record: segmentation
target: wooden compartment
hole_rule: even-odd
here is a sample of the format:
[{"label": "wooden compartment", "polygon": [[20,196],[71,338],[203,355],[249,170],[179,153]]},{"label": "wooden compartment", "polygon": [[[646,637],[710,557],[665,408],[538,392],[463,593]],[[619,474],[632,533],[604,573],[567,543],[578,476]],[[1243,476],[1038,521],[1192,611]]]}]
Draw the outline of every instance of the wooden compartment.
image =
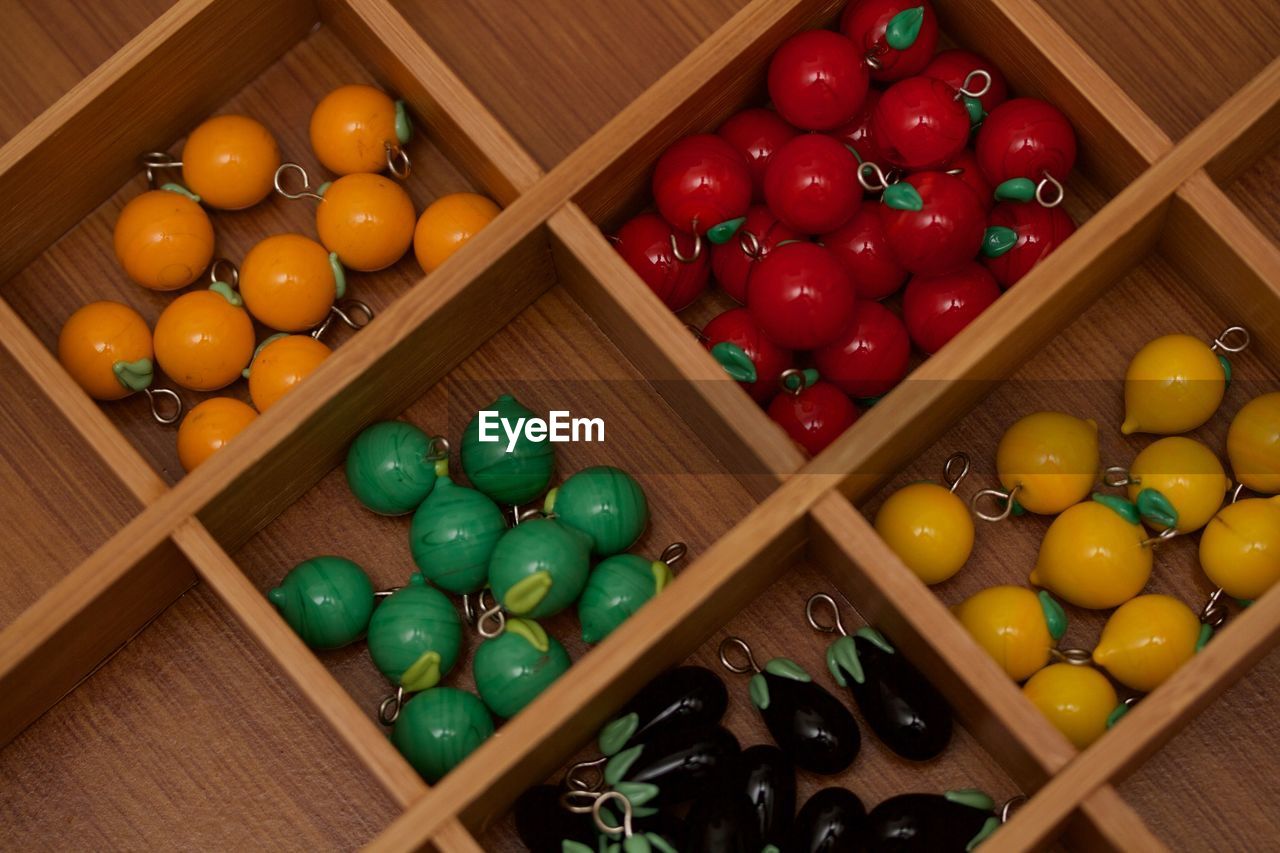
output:
[{"label": "wooden compartment", "polygon": [[[1162,781],[1190,761],[1216,807],[1268,810],[1265,795],[1217,782],[1245,762],[1257,778],[1275,756],[1264,731],[1274,710],[1250,698],[1269,689],[1273,657],[1250,673],[1280,638],[1280,592],[1264,595],[1099,743],[1078,755],[947,613],[946,605],[983,580],[1020,579],[1041,525],[1034,518],[983,530],[971,569],[935,595],[892,555],[862,513],[886,486],[936,469],[961,438],[975,461],[974,489],[1010,412],[1067,397],[1113,425],[1117,373],[1138,341],[1191,324],[1208,334],[1241,318],[1255,335],[1225,409],[1202,433],[1217,440],[1249,381],[1274,389],[1280,362],[1280,253],[1259,216],[1273,192],[1238,193],[1243,181],[1262,185],[1278,137],[1280,63],[1251,49],[1226,73],[1238,44],[1214,26],[1183,47],[1194,13],[1161,20],[1151,57],[1117,48],[1127,5],[1096,14],[1005,0],[937,3],[947,36],[992,56],[1019,93],[1044,95],[1072,117],[1083,151],[1071,188],[1079,233],[817,458],[807,463],[618,258],[601,233],[644,205],[650,166],[665,146],[759,98],[766,59],[789,34],[835,20],[840,0],[753,0],[692,15],[685,7],[592,11],[606,35],[583,51],[589,17],[568,3],[536,15],[496,2],[429,16],[414,0],[181,0],[0,149],[0,198],[23,200],[0,208],[0,340],[9,447],[49,448],[15,464],[11,530],[52,539],[79,509],[65,483],[98,498],[98,518],[6,577],[13,609],[0,636],[0,763],[20,784],[1,812],[8,836],[66,847],[71,816],[97,828],[99,846],[272,844],[473,851],[510,845],[503,813],[525,787],[555,774],[645,680],[687,657],[707,661],[725,627],[753,635],[760,651],[802,658],[814,669],[823,639],[803,625],[800,598],[818,584],[857,604],[947,695],[965,729],[927,777],[905,773],[868,738],[849,783],[870,801],[893,791],[955,784],[946,775],[1032,796],[983,849],[1153,849],[1222,841],[1193,806],[1196,788]],[[104,242],[121,187],[137,190],[137,152],[173,142],[207,115],[232,106],[272,108],[289,156],[307,157],[300,124],[315,97],[342,74],[373,80],[406,98],[424,133],[414,200],[470,185],[500,201],[504,213],[431,277],[418,276],[410,260],[353,288],[382,308],[373,325],[347,338],[309,381],[198,471],[177,481],[167,434],[134,420],[128,403],[99,409],[74,386],[47,349],[72,295],[126,287]],[[332,549],[366,562],[379,582],[401,581],[409,566],[402,521],[373,518],[354,504],[338,467],[350,439],[370,422],[398,415],[454,435],[478,406],[511,384],[526,403],[606,415],[609,441],[563,449],[561,474],[600,460],[630,465],[649,489],[655,511],[646,551],[685,536],[695,557],[654,604],[643,609],[437,785],[427,788],[369,716],[382,687],[360,650],[319,658],[306,649],[260,593],[299,559]],[[252,214],[214,215],[231,248],[242,251],[267,224],[310,226],[310,210],[274,200]],[[1192,600],[1205,589],[1187,548],[1174,548],[1155,584]],[[1243,845],[1263,843],[1267,824],[1242,817],[1223,832]],[[744,739],[760,738],[759,727],[738,700],[731,722]],[[1072,639],[1088,644],[1097,619],[1077,618]],[[1167,108],[1172,66],[1187,110]],[[1141,443],[1114,441],[1106,447],[1122,457]],[[639,31],[671,36],[651,51]],[[1247,39],[1265,49],[1271,34],[1261,27]],[[475,31],[496,34],[474,51]]]}]

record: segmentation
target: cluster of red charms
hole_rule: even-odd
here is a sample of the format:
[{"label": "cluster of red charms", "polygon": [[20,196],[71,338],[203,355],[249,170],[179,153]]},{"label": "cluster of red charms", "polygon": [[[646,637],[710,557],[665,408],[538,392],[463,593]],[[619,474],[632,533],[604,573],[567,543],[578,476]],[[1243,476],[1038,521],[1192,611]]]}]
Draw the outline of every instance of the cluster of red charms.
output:
[{"label": "cluster of red charms", "polygon": [[796,34],[781,45],[770,61],[767,80],[772,108],[749,108],[729,118],[716,133],[688,136],[669,146],[656,163],[652,184],[656,212],[643,212],[623,225],[612,239],[624,259],[673,312],[689,307],[713,279],[741,306],[718,315],[702,331],[706,346],[807,452],[818,453],[858,418],[859,408],[891,390],[907,374],[912,344],[926,356],[935,353],[1073,232],[1076,225],[1059,205],[1077,153],[1073,127],[1055,106],[1034,98],[1010,98],[1004,77],[989,60],[963,49],[936,53],[938,26],[929,0],[850,0],[837,31],[817,30]]}]

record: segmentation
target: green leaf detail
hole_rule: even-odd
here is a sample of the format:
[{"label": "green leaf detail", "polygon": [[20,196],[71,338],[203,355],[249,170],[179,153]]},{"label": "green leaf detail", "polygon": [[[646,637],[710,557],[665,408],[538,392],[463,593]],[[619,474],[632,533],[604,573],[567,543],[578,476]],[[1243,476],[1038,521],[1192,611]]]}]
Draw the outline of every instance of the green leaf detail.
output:
[{"label": "green leaf detail", "polygon": [[861,637],[888,654],[895,654],[895,649],[881,633],[870,627],[865,626],[854,631],[854,636]]},{"label": "green leaf detail", "polygon": [[1255,603],[1255,599],[1247,599],[1238,598],[1234,599],[1241,608],[1246,608],[1251,606]]},{"label": "green leaf detail", "polygon": [[652,848],[645,834],[636,834],[624,839],[622,847],[624,853],[652,853]]},{"label": "green leaf detail", "polygon": [[994,833],[1000,827],[1000,820],[996,816],[992,816],[987,820],[979,831],[967,844],[965,850],[969,853],[977,847]]},{"label": "green leaf detail", "polygon": [[1135,525],[1140,524],[1140,516],[1138,508],[1135,504],[1118,496],[1095,493],[1091,496],[1094,501],[1103,505],[1115,512],[1128,522]]},{"label": "green leaf detail", "polygon": [[550,591],[553,585],[553,579],[549,571],[544,569],[521,579],[509,589],[502,604],[510,612],[516,614],[528,613],[538,606]]},{"label": "green leaf detail", "polygon": [[669,844],[659,835],[652,833],[646,833],[646,837],[652,845],[655,848],[663,853],[677,853],[677,850]]},{"label": "green leaf detail", "polygon": [[753,383],[757,381],[758,376],[754,362],[741,347],[731,342],[724,341],[714,345],[711,349],[712,355],[730,377],[739,382]]},{"label": "green leaf detail", "polygon": [[201,203],[201,197],[179,184],[170,182],[160,186],[159,189],[165,191],[172,192],[185,197],[194,202]]},{"label": "green leaf detail", "polygon": [[412,123],[407,113],[406,105],[403,100],[395,100],[395,117],[394,126],[397,139],[401,145],[407,144],[411,140],[413,130]]},{"label": "green leaf detail", "polygon": [[555,502],[558,494],[558,487],[549,490],[544,498],[543,513],[549,517],[553,515]]},{"label": "green leaf detail", "polygon": [[1141,516],[1166,528],[1175,527],[1178,521],[1178,512],[1169,499],[1156,489],[1146,488],[1140,490],[1136,498],[1136,506]]},{"label": "green leaf detail", "polygon": [[671,583],[674,578],[674,574],[670,566],[661,561],[653,561],[651,564],[651,572],[654,580],[655,588],[655,595],[663,591],[667,585]]},{"label": "green leaf detail", "polygon": [[620,750],[627,743],[638,728],[639,718],[637,713],[633,712],[608,722],[601,730],[598,739],[599,748],[604,755],[611,756]]},{"label": "green leaf detail", "polygon": [[562,853],[598,853],[595,849],[583,843],[573,840],[563,840],[561,843],[561,849]]},{"label": "green leaf detail", "polygon": [[247,379],[250,375],[253,363],[264,348],[276,340],[283,338],[288,337],[288,333],[282,332],[278,332],[262,340],[255,349],[249,365],[245,367],[242,372],[242,376]]},{"label": "green leaf detail", "polygon": [[1109,730],[1122,718],[1129,712],[1131,706],[1127,703],[1121,702],[1109,714],[1106,721],[1106,726]]},{"label": "green leaf detail", "polygon": [[1023,516],[1026,512],[1025,508],[1015,500],[1011,501],[1013,505],[1012,510],[1012,515],[1016,517]]},{"label": "green leaf detail", "polygon": [[770,699],[768,684],[763,674],[757,673],[749,680],[749,694],[752,702],[759,710],[764,711],[769,707]]},{"label": "green leaf detail", "polygon": [[776,846],[772,844],[767,844],[761,849],[761,853],[781,853],[780,849]]},{"label": "green leaf detail", "polygon": [[994,192],[995,198],[999,200],[1025,202],[1035,200],[1036,183],[1027,178],[1014,178],[1005,181],[998,185]]},{"label": "green leaf detail", "polygon": [[437,685],[441,677],[441,655],[436,651],[432,650],[424,653],[401,675],[400,684],[406,691],[415,692],[421,692]]},{"label": "green leaf detail", "polygon": [[1232,369],[1230,361],[1224,355],[1219,355],[1218,358],[1220,364],[1223,370],[1226,384],[1229,386],[1232,379]]},{"label": "green leaf detail", "polygon": [[882,195],[882,202],[892,209],[906,211],[921,211],[923,207],[923,200],[915,187],[906,181],[902,181],[886,188]]},{"label": "green leaf detail", "polygon": [[334,278],[335,284],[335,298],[340,299],[344,297],[347,289],[345,271],[336,252],[329,253],[329,261]]},{"label": "green leaf detail", "polygon": [[212,283],[208,289],[220,295],[230,304],[240,308],[243,304],[243,300],[238,292],[231,287],[228,283],[218,281]]},{"label": "green leaf detail", "polygon": [[713,244],[721,245],[727,242],[738,230],[745,221],[745,216],[723,221],[714,226],[707,231],[707,237]]},{"label": "green leaf detail", "polygon": [[989,258],[996,258],[1005,254],[1016,244],[1018,236],[1016,231],[1006,226],[990,226],[985,231],[982,246],[982,254]]},{"label": "green leaf detail", "polygon": [[1068,619],[1063,607],[1046,591],[1042,590],[1037,594],[1046,620],[1047,628],[1051,637],[1056,641],[1064,635],[1068,626]]},{"label": "green leaf detail", "polygon": [[802,389],[811,387],[818,381],[819,377],[818,371],[813,368],[807,368],[803,370],[795,373],[789,373],[783,380],[783,384],[786,389],[794,393]]},{"label": "green leaf detail", "polygon": [[117,380],[126,388],[134,392],[141,391],[149,387],[153,379],[154,371],[152,360],[148,358],[142,358],[129,362],[119,360],[113,363],[112,370]]},{"label": "green leaf detail", "polygon": [[1196,652],[1201,651],[1213,636],[1214,630],[1212,625],[1208,624],[1201,624],[1196,645]]},{"label": "green leaf detail", "polygon": [[915,43],[921,30],[924,13],[923,5],[904,10],[891,18],[886,29],[885,40],[889,47],[899,51],[908,49]]},{"label": "green leaf detail", "polygon": [[617,787],[623,780],[631,767],[644,751],[644,744],[639,744],[614,755],[606,764],[603,775],[605,783],[611,787]]},{"label": "green leaf detail", "polygon": [[842,687],[848,687],[845,673],[860,685],[865,681],[865,677],[853,638],[848,636],[839,638],[830,644],[826,651],[826,660],[828,668],[837,684]]},{"label": "green leaf detail", "polygon": [[953,790],[945,792],[943,796],[948,801],[987,812],[992,812],[996,809],[994,800],[984,792],[975,788]]},{"label": "green leaf detail", "polygon": [[550,647],[547,633],[537,622],[528,619],[513,617],[505,620],[505,631],[522,637],[534,648],[541,653],[546,653]]},{"label": "green leaf detail", "polygon": [[855,157],[859,165],[864,164],[864,160],[855,147],[847,143],[846,142],[845,146]]},{"label": "green leaf detail", "polygon": [[325,181],[315,189],[316,194],[323,197],[331,185],[333,181]]},{"label": "green leaf detail", "polygon": [[642,812],[642,807],[657,796],[660,790],[658,785],[651,783],[628,782],[622,781],[613,786],[614,790],[622,794],[630,801],[635,815],[642,817],[653,813],[652,809]]},{"label": "green leaf detail", "polygon": [[808,673],[799,665],[787,658],[773,658],[765,665],[764,672],[779,677],[801,682],[808,682],[812,680]]},{"label": "green leaf detail", "polygon": [[986,113],[980,100],[971,96],[963,96],[963,102],[970,119],[971,127],[975,127],[981,123],[985,117]]}]

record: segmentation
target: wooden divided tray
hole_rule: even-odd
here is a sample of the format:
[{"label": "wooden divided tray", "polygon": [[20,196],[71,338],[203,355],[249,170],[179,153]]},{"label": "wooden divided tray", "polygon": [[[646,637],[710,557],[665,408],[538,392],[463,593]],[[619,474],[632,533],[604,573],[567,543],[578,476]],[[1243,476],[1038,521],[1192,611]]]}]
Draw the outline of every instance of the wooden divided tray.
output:
[{"label": "wooden divided tray", "polygon": [[[241,848],[519,850],[507,809],[519,794],[587,752],[598,727],[653,675],[685,659],[714,667],[721,638],[741,634],[761,652],[820,667],[823,639],[804,623],[804,600],[815,591],[835,593],[847,624],[875,624],[943,690],[963,724],[948,752],[926,767],[906,764],[869,739],[854,769],[838,778],[870,803],[904,791],[980,786],[999,798],[1030,797],[982,849],[1262,849],[1279,837],[1280,589],[1232,615],[1208,646],[1081,755],[1045,720],[946,610],[983,585],[1023,582],[1045,524],[982,525],[970,567],[944,586],[926,589],[877,536],[868,519],[892,487],[938,475],[947,455],[964,449],[975,463],[963,494],[990,484],[998,434],[1019,415],[1049,407],[1099,421],[1106,465],[1127,461],[1140,444],[1119,437],[1120,380],[1131,353],[1153,336],[1178,330],[1208,338],[1239,322],[1253,334],[1222,409],[1197,435],[1220,449],[1231,417],[1252,393],[1280,388],[1280,18],[1264,2],[935,0],[946,40],[988,54],[1018,92],[1055,102],[1075,125],[1082,147],[1068,202],[1079,232],[817,457],[807,461],[684,328],[708,318],[710,301],[673,316],[633,274],[602,235],[645,206],[652,163],[668,144],[763,99],[767,57],[790,34],[837,20],[842,0],[721,0],[637,3],[379,0],[190,0],[95,4],[78,11],[10,0],[0,115],[0,511],[0,837],[3,848]],[[378,315],[366,329],[334,338],[335,355],[224,451],[183,478],[170,431],[154,424],[140,399],[98,406],[75,385],[51,351],[63,320],[85,300],[119,297],[154,321],[166,299],[126,282],[110,251],[110,228],[122,204],[142,189],[138,153],[173,146],[208,114],[244,110],[269,125],[289,158],[314,168],[304,128],[314,102],[338,83],[373,81],[406,99],[418,129],[408,190],[418,208],[443,193],[474,188],[505,208],[488,228],[426,278],[411,257],[354,285]],[[674,585],[590,652],[561,625],[574,667],[436,786],[428,787],[398,754],[374,719],[384,685],[361,648],[315,656],[261,595],[298,561],[322,552],[346,553],[387,586],[409,571],[404,520],[373,517],[352,500],[339,465],[350,439],[371,422],[395,416],[455,437],[478,407],[508,389],[534,410],[566,409],[606,420],[606,444],[561,445],[559,472],[610,462],[634,472],[649,494],[654,522],[638,546],[648,554],[679,538],[691,552]],[[219,253],[236,259],[266,233],[312,229],[310,205],[274,199],[246,213],[213,213]],[[1209,592],[1190,541],[1161,553],[1152,587],[1198,606]],[[745,743],[767,738],[729,673],[730,725]],[[1101,626],[1096,614],[1076,619],[1069,639],[1088,646]]]}]

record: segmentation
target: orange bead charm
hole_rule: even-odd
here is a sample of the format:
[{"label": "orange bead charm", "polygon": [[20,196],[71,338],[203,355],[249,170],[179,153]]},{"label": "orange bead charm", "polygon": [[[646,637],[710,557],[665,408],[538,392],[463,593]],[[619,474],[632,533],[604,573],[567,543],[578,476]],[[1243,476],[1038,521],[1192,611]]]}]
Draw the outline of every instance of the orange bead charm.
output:
[{"label": "orange bead charm", "polygon": [[332,352],[328,346],[307,335],[278,335],[263,342],[255,355],[247,372],[251,399],[259,412],[264,412],[305,379]]},{"label": "orange bead charm", "polygon": [[326,187],[316,213],[317,233],[325,247],[336,253],[344,266],[361,271],[376,271],[390,266],[403,256],[414,237],[415,217],[412,202],[407,194],[399,185],[381,175],[353,174],[338,179]]},{"label": "orange bead charm", "polygon": [[118,400],[150,386],[153,369],[151,361],[153,354],[152,336],[144,319],[133,309],[117,302],[99,301],[82,306],[66,321],[59,335],[58,346],[59,361],[76,382],[93,398],[99,400]]},{"label": "orange bead charm", "polygon": [[254,341],[253,324],[238,295],[223,283],[216,283],[213,288],[184,294],[169,305],[157,321],[155,331],[155,354],[160,367],[179,385],[193,390],[210,391],[225,387],[237,379],[253,355]]},{"label": "orange bead charm", "polygon": [[414,248],[416,257],[424,272],[429,274],[497,216],[501,210],[491,200],[478,194],[466,192],[444,195],[428,206],[419,219],[414,234]]},{"label": "orange bead charm", "polygon": [[190,411],[179,427],[177,438],[177,449],[180,461],[185,471],[190,472],[216,452],[224,447],[259,415],[251,406],[237,399],[226,397],[212,397],[202,402]]},{"label": "orange bead charm", "polygon": [[239,290],[251,315],[264,325],[280,331],[295,332],[314,328],[326,318],[335,300],[345,294],[345,273],[336,253],[331,253],[317,242],[297,234],[282,234],[266,238],[253,247],[245,257],[239,276]]},{"label": "orange bead charm", "polygon": [[180,188],[148,191],[130,201],[121,212],[114,229],[114,246],[116,255],[129,277],[137,283],[152,290],[167,291],[182,288],[194,282],[209,265],[214,250],[214,234],[209,218],[201,206]]},{"label": "orange bead charm", "polygon": [[246,208],[258,203],[272,191],[274,173],[281,163],[280,149],[271,132],[259,122],[241,115],[223,115],[210,118],[196,128],[186,140],[181,156],[183,180],[190,190],[200,196],[203,202],[215,208],[234,210]]},{"label": "orange bead charm", "polygon": [[401,147],[409,142],[412,131],[403,102],[394,101],[378,89],[363,85],[347,85],[331,91],[316,107],[311,117],[309,129],[311,144],[318,160],[328,170],[339,175],[382,172],[390,166],[400,178],[408,175],[408,160]]}]

